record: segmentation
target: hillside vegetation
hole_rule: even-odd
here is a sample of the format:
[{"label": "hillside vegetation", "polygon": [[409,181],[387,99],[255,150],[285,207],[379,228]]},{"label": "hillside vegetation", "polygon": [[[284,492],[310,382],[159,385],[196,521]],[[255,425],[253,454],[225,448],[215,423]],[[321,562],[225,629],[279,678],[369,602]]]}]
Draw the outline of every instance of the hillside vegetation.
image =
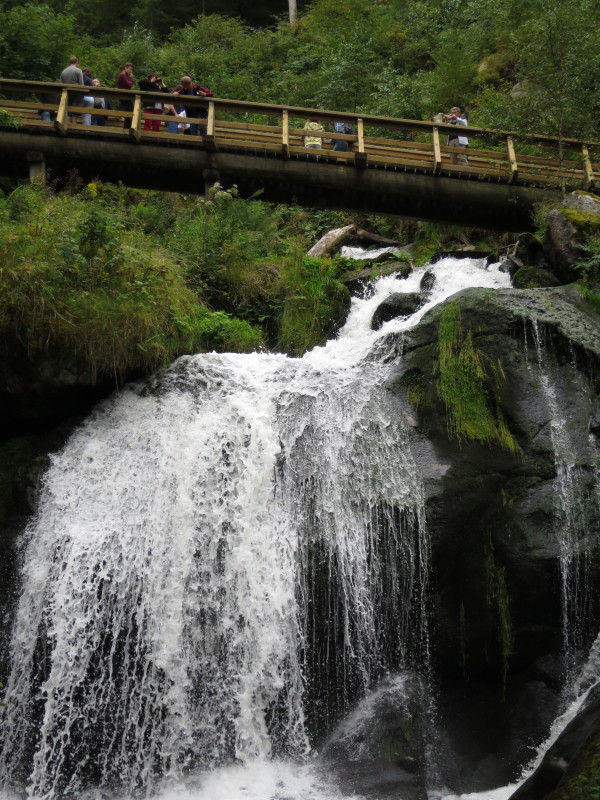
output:
[{"label": "hillside vegetation", "polygon": [[[188,74],[221,97],[326,108],[417,119],[428,118],[455,103],[465,108],[472,124],[564,136],[597,138],[600,115],[600,64],[596,56],[600,48],[599,0],[568,0],[549,4],[546,0],[472,0],[468,2],[429,0],[314,0],[301,9],[296,29],[289,28],[286,0],[262,0],[245,19],[264,21],[263,27],[251,27],[240,18],[211,13],[215,5],[208,0],[194,4],[186,0],[171,2],[167,13],[156,0],[134,0],[125,12],[112,0],[66,5],[55,0],[24,3],[4,0],[0,32],[0,68],[2,76],[55,81],[73,52],[107,86],[114,86],[118,71],[126,59],[134,62],[137,78],[155,70],[173,88],[183,74]],[[218,3],[222,12],[242,13],[243,3]]]}]

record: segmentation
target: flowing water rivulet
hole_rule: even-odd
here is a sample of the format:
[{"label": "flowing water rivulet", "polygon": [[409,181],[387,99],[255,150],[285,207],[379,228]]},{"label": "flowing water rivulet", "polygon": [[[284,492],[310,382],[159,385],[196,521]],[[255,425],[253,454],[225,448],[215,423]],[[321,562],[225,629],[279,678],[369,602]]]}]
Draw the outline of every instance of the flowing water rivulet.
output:
[{"label": "flowing water rivulet", "polygon": [[131,387],[102,405],[74,434],[45,475],[37,515],[22,537],[22,588],[10,646],[11,669],[1,716],[0,784],[4,799],[24,790],[31,798],[156,796],[200,800],[324,800],[343,796],[309,749],[341,723],[331,742],[351,740],[364,704],[370,709],[382,692],[402,692],[407,669],[426,683],[429,645],[426,621],[428,546],[422,487],[401,416],[393,412],[384,385],[391,368],[384,355],[395,344],[386,334],[410,327],[434,304],[466,286],[509,286],[508,276],[478,261],[445,259],[433,267],[438,279],[429,303],[409,320],[388,322],[376,333],[369,328],[374,309],[389,293],[418,291],[421,270],[405,280],[380,279],[372,297],[355,300],[348,322],[336,340],[296,360],[277,355],[201,355],[183,358],[148,384]]}]

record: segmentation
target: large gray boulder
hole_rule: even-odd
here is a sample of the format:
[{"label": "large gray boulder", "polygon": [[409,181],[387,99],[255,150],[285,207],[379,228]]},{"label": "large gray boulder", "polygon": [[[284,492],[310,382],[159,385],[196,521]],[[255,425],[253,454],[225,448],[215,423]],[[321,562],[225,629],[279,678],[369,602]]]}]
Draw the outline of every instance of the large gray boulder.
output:
[{"label": "large gray boulder", "polygon": [[[442,767],[447,782],[456,792],[479,791],[514,780],[533,753],[532,742],[542,741],[557,710],[564,665],[554,658],[563,648],[563,616],[561,600],[561,544],[557,499],[559,464],[554,437],[556,408],[563,414],[573,481],[583,494],[591,489],[599,444],[589,436],[600,407],[596,375],[600,374],[600,320],[574,285],[536,290],[467,290],[427,313],[413,331],[404,334],[405,353],[398,374],[388,385],[412,428],[411,447],[424,479],[427,521],[432,550],[432,624],[435,634],[434,673],[440,686],[440,719],[447,735]],[[485,375],[480,391],[490,411],[509,430],[517,447],[512,450],[498,441],[451,435],[450,411],[439,394],[440,321],[450,302],[459,308],[462,331],[471,337],[473,352]],[[600,522],[588,501],[583,528],[587,533],[585,562],[587,586],[597,586],[600,579]],[[585,645],[596,632],[600,611],[597,594],[591,590],[592,608],[581,624]]]},{"label": "large gray boulder", "polygon": [[553,271],[563,282],[571,282],[580,277],[575,265],[585,254],[586,239],[590,235],[597,236],[600,232],[600,198],[585,192],[573,192],[564,199],[561,205],[550,212],[547,219],[547,227],[544,243],[544,248]]}]

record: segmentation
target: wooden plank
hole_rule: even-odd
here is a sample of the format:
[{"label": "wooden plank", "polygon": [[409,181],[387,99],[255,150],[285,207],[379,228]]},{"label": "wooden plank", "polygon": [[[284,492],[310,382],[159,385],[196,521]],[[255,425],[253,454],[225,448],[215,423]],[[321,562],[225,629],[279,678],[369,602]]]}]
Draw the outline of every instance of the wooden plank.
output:
[{"label": "wooden plank", "polygon": [[357,134],[357,148],[355,154],[355,162],[358,167],[365,167],[367,163],[367,155],[365,148],[364,126],[362,117],[356,120]]},{"label": "wooden plank", "polygon": [[29,101],[20,101],[4,99],[0,99],[0,107],[8,109],[19,109],[30,110],[35,113],[39,110],[57,110],[57,104],[52,104]]},{"label": "wooden plank", "polygon": [[209,101],[208,106],[208,117],[204,120],[204,124],[206,127],[206,134],[204,134],[203,139],[204,144],[207,150],[215,151],[219,148],[215,136],[215,107],[214,102]]},{"label": "wooden plank", "polygon": [[584,167],[585,176],[585,180],[584,184],[587,191],[588,191],[594,187],[594,176],[588,149],[584,144],[582,147],[582,155]]},{"label": "wooden plank", "polygon": [[142,134],[142,99],[140,94],[135,94],[134,106],[131,126],[129,130],[129,135],[137,142],[139,142]]},{"label": "wooden plank", "polygon": [[439,174],[441,167],[442,163],[442,159],[440,147],[440,142],[439,131],[437,127],[434,127],[432,132],[433,142],[434,164],[434,174]]},{"label": "wooden plank", "polygon": [[55,128],[63,135],[66,135],[68,128],[68,93],[67,89],[62,89],[57,115],[54,123]]},{"label": "wooden plank", "polygon": [[289,118],[287,109],[283,109],[282,114],[282,135],[281,146],[283,154],[285,158],[289,158],[289,151],[290,147],[289,140]]}]

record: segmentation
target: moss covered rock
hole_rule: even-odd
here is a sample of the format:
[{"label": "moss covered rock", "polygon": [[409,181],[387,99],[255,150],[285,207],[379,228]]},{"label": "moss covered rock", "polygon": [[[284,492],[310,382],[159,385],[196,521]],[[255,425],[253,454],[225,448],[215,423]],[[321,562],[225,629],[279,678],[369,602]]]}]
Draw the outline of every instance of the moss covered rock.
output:
[{"label": "moss covered rock", "polygon": [[531,288],[540,288],[560,285],[560,282],[553,273],[547,270],[538,268],[533,266],[523,266],[517,270],[513,277],[513,286],[518,289]]}]

